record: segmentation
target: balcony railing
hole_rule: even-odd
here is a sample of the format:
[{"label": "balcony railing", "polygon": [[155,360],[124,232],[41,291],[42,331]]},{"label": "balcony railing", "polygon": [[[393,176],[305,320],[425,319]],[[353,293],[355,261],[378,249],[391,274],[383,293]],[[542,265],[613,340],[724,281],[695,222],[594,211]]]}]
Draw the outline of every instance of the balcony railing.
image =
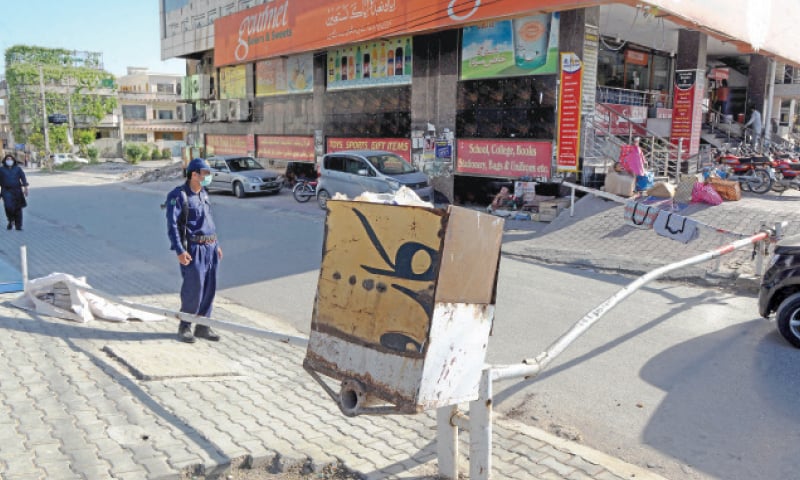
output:
[{"label": "balcony railing", "polygon": [[672,104],[672,96],[666,93],[655,90],[634,90],[604,86],[597,86],[596,103],[603,103],[618,104],[651,107],[664,108],[671,108]]}]

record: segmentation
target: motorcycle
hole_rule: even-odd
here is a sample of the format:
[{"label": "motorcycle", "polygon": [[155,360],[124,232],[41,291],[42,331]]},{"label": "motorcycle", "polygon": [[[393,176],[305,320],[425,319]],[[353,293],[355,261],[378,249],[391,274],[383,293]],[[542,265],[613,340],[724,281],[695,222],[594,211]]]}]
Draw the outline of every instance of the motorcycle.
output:
[{"label": "motorcycle", "polygon": [[774,172],[771,166],[769,157],[758,155],[737,156],[731,153],[723,153],[718,156],[717,161],[725,175],[720,175],[727,180],[739,181],[742,191],[751,191],[755,193],[762,194],[768,192],[772,188],[774,176]]},{"label": "motorcycle", "polygon": [[299,178],[294,186],[292,190],[294,198],[297,202],[304,203],[317,195],[317,182],[318,181],[304,178]]},{"label": "motorcycle", "polygon": [[788,154],[782,153],[778,153],[773,158],[772,166],[775,172],[775,180],[772,185],[772,190],[777,192],[782,193],[789,188],[794,188],[800,190],[800,161]]}]

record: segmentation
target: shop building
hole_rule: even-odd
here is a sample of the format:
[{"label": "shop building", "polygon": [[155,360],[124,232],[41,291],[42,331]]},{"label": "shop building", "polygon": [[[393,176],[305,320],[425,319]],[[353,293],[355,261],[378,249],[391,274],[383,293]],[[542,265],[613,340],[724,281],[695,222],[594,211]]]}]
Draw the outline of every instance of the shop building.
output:
[{"label": "shop building", "polygon": [[[188,76],[184,78],[182,96],[192,122],[188,132],[189,143],[206,148],[206,153],[249,153],[277,169],[292,161],[313,162],[326,152],[350,148],[381,148],[399,153],[431,176],[435,188],[457,203],[485,203],[500,183],[522,178],[551,179],[554,175],[579,173],[584,169],[582,153],[583,118],[595,116],[601,103],[641,129],[656,129],[664,138],[680,138],[687,150],[699,148],[703,108],[708,108],[711,69],[729,69],[738,102],[771,105],[768,75],[774,65],[800,65],[800,34],[789,27],[790,14],[800,15],[800,7],[792,0],[773,0],[771,11],[748,11],[746,0],[699,0],[688,6],[677,0],[624,3],[571,0],[548,0],[532,3],[503,0],[487,3],[463,0],[346,2],[301,0],[233,2],[162,0],[162,58],[186,58]],[[675,102],[676,80],[692,79],[692,95]]]}]

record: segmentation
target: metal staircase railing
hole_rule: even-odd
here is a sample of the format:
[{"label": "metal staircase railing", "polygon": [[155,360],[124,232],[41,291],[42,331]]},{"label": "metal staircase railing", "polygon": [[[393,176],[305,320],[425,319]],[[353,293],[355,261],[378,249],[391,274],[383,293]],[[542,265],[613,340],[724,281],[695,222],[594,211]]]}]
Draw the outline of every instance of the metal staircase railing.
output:
[{"label": "metal staircase railing", "polygon": [[632,143],[634,137],[640,137],[640,145],[646,158],[648,170],[653,172],[656,178],[677,183],[683,175],[696,175],[705,166],[711,165],[713,158],[711,147],[703,146],[698,153],[686,158],[687,152],[681,139],[677,145],[649,130],[644,126],[601,104],[597,104],[595,116],[584,116],[584,140],[583,144],[584,170],[588,167],[601,168],[603,172],[607,172],[609,166],[618,160],[621,146]]}]

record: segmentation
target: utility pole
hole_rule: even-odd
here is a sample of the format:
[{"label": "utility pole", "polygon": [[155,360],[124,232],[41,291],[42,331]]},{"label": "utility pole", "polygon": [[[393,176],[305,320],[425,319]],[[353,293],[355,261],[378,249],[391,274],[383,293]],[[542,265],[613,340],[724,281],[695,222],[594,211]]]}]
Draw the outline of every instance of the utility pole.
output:
[{"label": "utility pole", "polygon": [[71,149],[74,148],[73,123],[71,100],[72,89],[71,88],[71,78],[67,76],[67,91],[68,113],[68,142]]},{"label": "utility pole", "polygon": [[40,64],[39,69],[39,75],[41,96],[42,108],[44,141],[45,157],[44,161],[52,170],[52,165],[50,162],[49,137],[48,122],[46,107],[46,101],[42,66]]}]

